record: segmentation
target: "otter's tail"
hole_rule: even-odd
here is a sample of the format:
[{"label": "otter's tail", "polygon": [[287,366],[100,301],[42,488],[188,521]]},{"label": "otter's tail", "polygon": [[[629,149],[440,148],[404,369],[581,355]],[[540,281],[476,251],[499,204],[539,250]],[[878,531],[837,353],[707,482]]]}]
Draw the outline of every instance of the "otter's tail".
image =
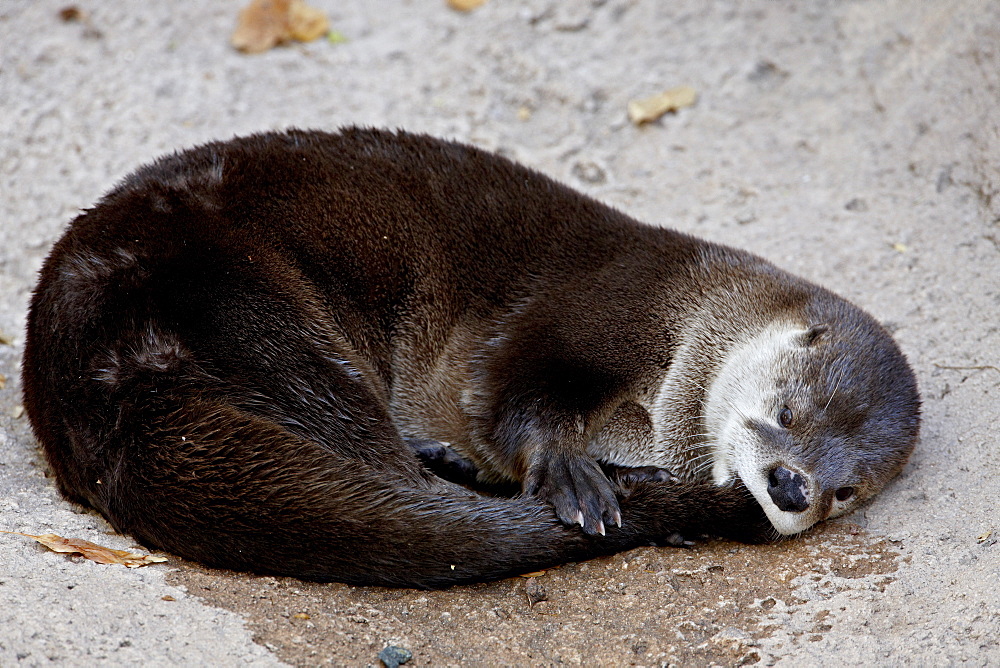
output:
[{"label": "otter's tail", "polygon": [[[103,462],[60,459],[62,486],[70,495],[99,509],[119,531],[130,533],[145,544],[212,566],[312,579],[385,586],[441,587],[463,582],[488,580],[618,551],[679,533],[752,534],[761,523],[760,510],[744,490],[675,484],[647,484],[634,489],[622,504],[623,528],[609,527],[607,537],[585,535],[579,528],[561,525],[550,507],[529,498],[484,497],[424,472],[417,461],[412,471],[387,468],[339,453],[294,435],[280,425],[222,401],[197,395],[176,399],[169,391],[131,406],[127,422],[115,425],[113,439],[100,446]],[[76,442],[87,436],[79,429],[68,438]]]}]

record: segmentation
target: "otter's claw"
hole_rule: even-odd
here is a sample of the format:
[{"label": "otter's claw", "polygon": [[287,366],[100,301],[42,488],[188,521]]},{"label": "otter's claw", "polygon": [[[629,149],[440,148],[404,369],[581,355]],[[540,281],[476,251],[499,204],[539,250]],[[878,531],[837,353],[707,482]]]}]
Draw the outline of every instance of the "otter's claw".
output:
[{"label": "otter's claw", "polygon": [[544,455],[535,462],[524,481],[524,491],[551,504],[560,520],[566,524],[579,524],[585,532],[592,535],[605,535],[607,523],[621,526],[621,515],[613,486],[596,462],[587,455],[561,454]]}]

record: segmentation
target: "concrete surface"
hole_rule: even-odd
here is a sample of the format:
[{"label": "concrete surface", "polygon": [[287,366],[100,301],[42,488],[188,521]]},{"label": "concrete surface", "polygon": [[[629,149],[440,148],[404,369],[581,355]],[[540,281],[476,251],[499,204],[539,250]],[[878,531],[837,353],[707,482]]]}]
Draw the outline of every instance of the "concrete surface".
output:
[{"label": "concrete surface", "polygon": [[[0,6],[0,336],[0,374],[0,529],[78,537],[120,548],[135,546],[96,515],[59,499],[19,407],[25,305],[42,259],[69,219],[127,173],[160,153],[239,133],[291,126],[328,128],[353,122],[431,132],[502,151],[640,217],[751,250],[849,297],[889,324],[917,371],[924,398],[925,427],[917,452],[897,482],[864,510],[789,543],[759,549],[714,541],[690,551],[646,549],[551,571],[544,576],[430,593],[321,585],[213,571],[177,561],[130,571],[48,552],[28,539],[0,533],[0,665],[377,664],[377,651],[394,642],[414,651],[413,665],[598,663],[651,665],[760,664],[1000,665],[1000,456],[996,433],[1000,410],[1000,3],[985,0],[761,2],[617,0],[492,2],[464,16],[437,2],[316,0],[348,42],[290,46],[257,56],[237,55],[227,44],[239,3],[79,1],[89,22],[63,22],[58,11],[71,0],[4,0]],[[641,129],[626,122],[626,102],[681,83],[697,87],[699,103]]]}]

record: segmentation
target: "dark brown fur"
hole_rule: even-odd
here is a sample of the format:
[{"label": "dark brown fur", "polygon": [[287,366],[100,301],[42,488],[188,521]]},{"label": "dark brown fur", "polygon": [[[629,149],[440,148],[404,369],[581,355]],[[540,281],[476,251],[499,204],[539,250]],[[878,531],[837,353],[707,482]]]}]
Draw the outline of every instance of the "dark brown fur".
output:
[{"label": "dark brown fur", "polygon": [[[679,534],[707,532],[754,540],[770,532],[760,508],[740,485],[644,481],[617,490],[586,451],[586,444],[628,397],[644,392],[671,362],[679,326],[714,286],[751,285],[755,300],[771,311],[802,309],[827,295],[752,256],[645,225],[507,160],[466,146],[408,134],[352,129],[337,134],[291,131],[215,143],[162,159],[140,170],[75,221],[47,260],[32,302],[23,370],[26,408],[64,494],[99,510],[117,528],[149,545],[215,566],[354,583],[432,587],[492,578],[612,552]],[[430,473],[403,437],[451,442],[478,465],[524,484],[526,496],[501,498],[478,494]],[[583,507],[587,531],[565,524]]]}]

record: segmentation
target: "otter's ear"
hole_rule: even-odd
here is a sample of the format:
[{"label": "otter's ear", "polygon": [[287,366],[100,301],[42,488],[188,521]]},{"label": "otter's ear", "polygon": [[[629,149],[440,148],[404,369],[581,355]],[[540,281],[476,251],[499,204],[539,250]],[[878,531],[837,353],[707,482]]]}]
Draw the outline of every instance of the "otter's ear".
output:
[{"label": "otter's ear", "polygon": [[813,324],[802,334],[801,341],[804,346],[810,346],[814,344],[829,330],[829,326],[825,324]]}]

